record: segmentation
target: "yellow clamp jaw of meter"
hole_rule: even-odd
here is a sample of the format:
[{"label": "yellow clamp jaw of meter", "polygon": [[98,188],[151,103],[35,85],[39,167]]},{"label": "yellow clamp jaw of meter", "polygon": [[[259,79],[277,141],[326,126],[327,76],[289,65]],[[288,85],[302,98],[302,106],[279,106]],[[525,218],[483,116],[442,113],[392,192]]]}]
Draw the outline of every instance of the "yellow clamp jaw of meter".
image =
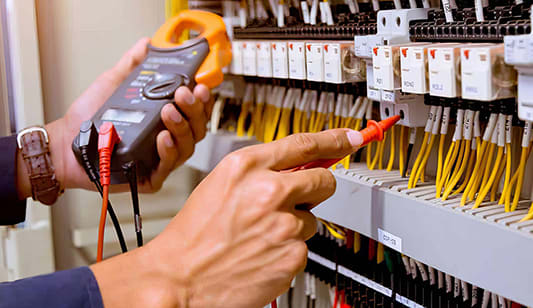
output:
[{"label": "yellow clamp jaw of meter", "polygon": [[187,10],[168,20],[155,34],[152,39],[151,45],[157,48],[164,49],[174,49],[181,46],[175,40],[186,30],[193,30],[200,33],[197,39],[205,38],[209,45],[210,52],[198,70],[195,76],[196,83],[201,83],[206,85],[210,88],[218,86],[223,80],[222,68],[230,64],[232,56],[231,51],[231,43],[227,35],[226,28],[222,18],[215,14],[203,11],[195,10]]},{"label": "yellow clamp jaw of meter", "polygon": [[[72,148],[81,165],[98,165],[97,150],[94,141],[89,142],[86,132],[91,127],[98,127],[105,122],[112,122],[117,130],[121,140],[116,146],[111,159],[111,184],[128,183],[122,167],[132,162],[137,163],[137,174],[142,178],[148,178],[160,162],[156,147],[156,139],[159,132],[166,129],[161,119],[161,109],[168,104],[174,104],[174,92],[181,86],[186,86],[192,89],[195,84],[204,84],[210,88],[218,86],[223,80],[223,68],[231,63],[231,44],[226,32],[225,24],[220,16],[205,11],[191,10],[182,12],[175,17],[168,20],[155,34],[148,48],[147,56],[141,64],[135,68],[107,101],[94,115],[89,123],[85,123],[80,131],[82,136],[78,135],[73,142]],[[177,42],[181,34],[189,29],[198,32],[198,36],[181,44]]]}]

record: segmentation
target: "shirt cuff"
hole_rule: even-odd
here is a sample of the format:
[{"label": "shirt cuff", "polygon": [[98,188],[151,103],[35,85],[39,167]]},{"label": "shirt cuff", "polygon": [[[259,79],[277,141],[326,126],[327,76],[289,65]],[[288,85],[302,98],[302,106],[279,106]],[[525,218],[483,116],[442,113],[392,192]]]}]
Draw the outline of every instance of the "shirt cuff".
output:
[{"label": "shirt cuff", "polygon": [[69,307],[92,308],[104,308],[103,302],[97,282],[91,270],[87,267],[78,268],[30,278],[19,280],[14,282],[0,283],[0,308],[5,307],[19,307],[23,308],[38,307]]},{"label": "shirt cuff", "polygon": [[2,200],[0,207],[0,225],[13,225],[24,221],[26,214],[26,200],[19,200],[18,197],[16,175],[17,177],[17,149],[16,136],[1,137],[0,140],[0,200]]}]

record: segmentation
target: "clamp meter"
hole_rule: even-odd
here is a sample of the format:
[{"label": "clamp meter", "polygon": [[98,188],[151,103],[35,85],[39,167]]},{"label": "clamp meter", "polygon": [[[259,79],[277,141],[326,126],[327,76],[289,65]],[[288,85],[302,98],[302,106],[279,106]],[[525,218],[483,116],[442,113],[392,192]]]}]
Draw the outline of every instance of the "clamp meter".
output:
[{"label": "clamp meter", "polygon": [[[91,120],[97,128],[104,122],[112,122],[116,128],[121,139],[113,152],[111,168],[111,180],[113,184],[128,183],[121,167],[130,162],[136,162],[138,175],[142,177],[148,177],[160,162],[156,147],[156,137],[165,127],[161,119],[161,110],[167,103],[174,103],[174,93],[181,86],[186,86],[192,89],[196,84],[202,83],[211,88],[218,86],[223,80],[222,68],[231,63],[231,45],[222,18],[215,14],[196,10],[189,10],[181,13],[167,22],[157,31],[148,47],[148,53],[144,61],[130,74],[109,99],[96,113]],[[190,29],[200,33],[197,37],[180,45],[175,42],[182,32]],[[81,163],[81,154],[78,135],[73,142],[72,149]],[[94,165],[98,166],[98,157],[96,148],[90,148],[90,159]]]}]

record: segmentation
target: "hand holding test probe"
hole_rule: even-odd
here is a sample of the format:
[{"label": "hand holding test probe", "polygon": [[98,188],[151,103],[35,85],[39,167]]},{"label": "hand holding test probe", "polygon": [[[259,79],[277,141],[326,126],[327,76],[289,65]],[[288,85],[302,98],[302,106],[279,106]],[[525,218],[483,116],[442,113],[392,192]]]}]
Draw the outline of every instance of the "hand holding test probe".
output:
[{"label": "hand holding test probe", "polygon": [[[330,197],[335,192],[335,178],[328,169],[316,168],[294,172],[279,172],[325,158],[344,157],[358,149],[364,140],[361,133],[347,129],[336,129],[314,134],[297,134],[269,143],[245,148],[228,155],[196,188],[182,209],[161,234],[146,245],[127,254],[108,259],[91,267],[96,277],[106,306],[115,307],[151,306],[168,307],[260,307],[286,291],[293,277],[304,268],[307,255],[306,240],[313,236],[316,230],[316,218],[309,212],[295,207],[301,204],[307,204],[312,208]],[[122,281],[135,281],[135,290],[127,285]],[[150,302],[157,299],[157,303]]]}]

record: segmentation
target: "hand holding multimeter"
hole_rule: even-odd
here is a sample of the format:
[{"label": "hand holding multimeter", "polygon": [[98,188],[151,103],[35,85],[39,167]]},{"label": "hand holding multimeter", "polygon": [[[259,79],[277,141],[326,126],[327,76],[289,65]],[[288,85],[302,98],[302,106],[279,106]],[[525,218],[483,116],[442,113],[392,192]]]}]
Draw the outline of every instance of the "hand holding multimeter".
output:
[{"label": "hand holding multimeter", "polygon": [[[105,122],[112,122],[121,138],[113,153],[111,163],[111,180],[112,184],[127,183],[122,167],[131,162],[137,163],[137,174],[143,178],[149,177],[159,164],[160,157],[156,145],[158,134],[166,128],[160,114],[167,103],[179,107],[174,101],[175,93],[181,85],[192,89],[197,84],[203,84],[211,88],[217,85],[223,80],[222,67],[230,63],[231,57],[230,43],[222,19],[217,15],[200,11],[185,11],[169,21],[158,30],[152,40],[145,58],[129,75],[102,107],[97,111],[91,120],[94,128],[85,128],[93,130]],[[163,110],[163,118],[166,113],[172,116],[174,123],[192,119],[186,118],[190,114],[198,114],[199,110],[192,105],[185,104],[180,113]],[[199,36],[180,45],[172,41],[188,28],[200,32]],[[80,135],[73,142],[73,151],[81,164],[82,159]],[[99,164],[95,146],[91,145],[87,155],[94,166]],[[184,133],[183,138],[190,138],[190,133],[170,130],[174,135]],[[194,133],[196,127],[202,124],[189,121],[189,125]],[[190,101],[192,96],[182,93],[178,92],[176,98],[187,96]]]}]

